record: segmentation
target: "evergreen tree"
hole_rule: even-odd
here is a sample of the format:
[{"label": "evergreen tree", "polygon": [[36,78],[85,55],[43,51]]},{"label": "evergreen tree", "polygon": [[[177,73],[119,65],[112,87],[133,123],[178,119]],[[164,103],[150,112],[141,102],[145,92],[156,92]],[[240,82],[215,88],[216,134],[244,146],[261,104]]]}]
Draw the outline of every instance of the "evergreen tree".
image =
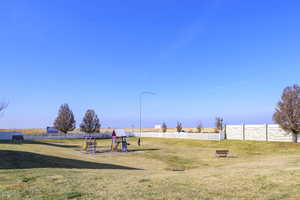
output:
[{"label": "evergreen tree", "polygon": [[94,110],[87,110],[83,119],[82,123],[80,125],[81,131],[88,133],[92,133],[99,132],[101,126],[100,121]]},{"label": "evergreen tree", "polygon": [[67,134],[68,131],[73,131],[76,127],[76,122],[74,118],[74,115],[72,111],[69,107],[68,104],[64,104],[60,106],[59,112],[57,118],[56,118],[54,123],[54,127],[64,133]]}]

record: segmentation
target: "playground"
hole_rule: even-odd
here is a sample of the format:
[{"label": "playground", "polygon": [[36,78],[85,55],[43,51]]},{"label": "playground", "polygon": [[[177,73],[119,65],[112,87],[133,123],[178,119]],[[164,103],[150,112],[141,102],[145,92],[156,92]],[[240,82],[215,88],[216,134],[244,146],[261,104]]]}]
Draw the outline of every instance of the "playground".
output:
[{"label": "playground", "polygon": [[[46,140],[30,142],[26,141],[22,144],[0,143],[0,200],[35,199],[122,199],[126,200],[137,199],[158,199],[162,200],[197,199],[258,199],[265,200],[278,199],[295,200],[300,198],[300,145],[291,143],[242,141],[208,141],[181,139],[142,138],[140,147],[137,138],[126,138],[129,145],[126,152],[122,151],[122,138],[116,138],[120,141],[117,152],[112,148],[112,139],[97,139],[95,153],[83,153],[84,143],[91,141],[82,139],[66,140]],[[216,150],[229,150],[228,158],[216,157]]]}]

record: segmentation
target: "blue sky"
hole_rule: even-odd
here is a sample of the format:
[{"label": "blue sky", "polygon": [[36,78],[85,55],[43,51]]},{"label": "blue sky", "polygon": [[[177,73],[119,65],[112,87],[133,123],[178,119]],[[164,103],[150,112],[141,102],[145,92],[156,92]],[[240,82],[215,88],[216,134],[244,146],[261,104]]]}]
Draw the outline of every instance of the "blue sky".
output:
[{"label": "blue sky", "polygon": [[0,2],[0,65],[1,73],[0,98],[10,102],[9,107],[0,118],[0,128],[27,128],[44,127],[52,124],[61,103],[68,103],[73,110],[79,125],[85,111],[90,108],[95,109],[105,127],[138,127],[138,94],[144,90],[158,93],[154,96],[144,96],[143,124],[146,128],[165,122],[170,126],[175,126],[176,121],[182,121],[184,126],[195,127],[200,120],[206,126],[213,126],[215,116],[223,116],[227,124],[254,123],[272,123],[272,113],[284,87],[296,83],[300,83],[300,1],[271,1],[211,0],[179,1],[172,0],[130,1],[113,0],[109,1],[50,0],[15,1]]}]

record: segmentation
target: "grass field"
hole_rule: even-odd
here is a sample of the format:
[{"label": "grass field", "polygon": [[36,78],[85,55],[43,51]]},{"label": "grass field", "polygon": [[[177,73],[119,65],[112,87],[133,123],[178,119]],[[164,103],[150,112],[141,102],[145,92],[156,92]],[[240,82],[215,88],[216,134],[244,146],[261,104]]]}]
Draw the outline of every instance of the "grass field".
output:
[{"label": "grass field", "polygon": [[[16,145],[4,143],[0,144],[0,200],[35,199],[52,200],[65,199],[108,199],[137,200],[144,199],[175,200],[186,199],[191,200],[226,199],[296,200],[300,200],[300,145],[291,143],[260,142],[242,141],[208,141],[169,139],[142,139],[142,147],[136,146],[136,139],[130,139],[130,148],[134,152],[124,153],[101,153],[94,155],[81,154],[78,150],[82,140],[52,140],[28,143],[21,145]],[[216,149],[229,149],[231,154],[229,158],[216,158],[214,154]],[[109,149],[110,140],[98,140],[99,150]]]}]

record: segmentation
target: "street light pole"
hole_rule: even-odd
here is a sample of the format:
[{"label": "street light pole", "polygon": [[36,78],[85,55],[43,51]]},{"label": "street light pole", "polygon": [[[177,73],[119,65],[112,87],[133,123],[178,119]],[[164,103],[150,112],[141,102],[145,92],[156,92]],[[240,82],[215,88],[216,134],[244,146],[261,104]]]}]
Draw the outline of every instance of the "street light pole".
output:
[{"label": "street light pole", "polygon": [[140,111],[139,116],[140,114],[139,118],[140,117],[139,123],[140,127],[140,137],[139,136],[138,143],[139,147],[140,145],[141,140],[140,138],[141,138],[142,128],[142,96],[146,94],[153,95],[155,95],[155,93],[147,91],[144,91],[140,93],[139,98],[139,103],[140,109],[139,109]]}]

